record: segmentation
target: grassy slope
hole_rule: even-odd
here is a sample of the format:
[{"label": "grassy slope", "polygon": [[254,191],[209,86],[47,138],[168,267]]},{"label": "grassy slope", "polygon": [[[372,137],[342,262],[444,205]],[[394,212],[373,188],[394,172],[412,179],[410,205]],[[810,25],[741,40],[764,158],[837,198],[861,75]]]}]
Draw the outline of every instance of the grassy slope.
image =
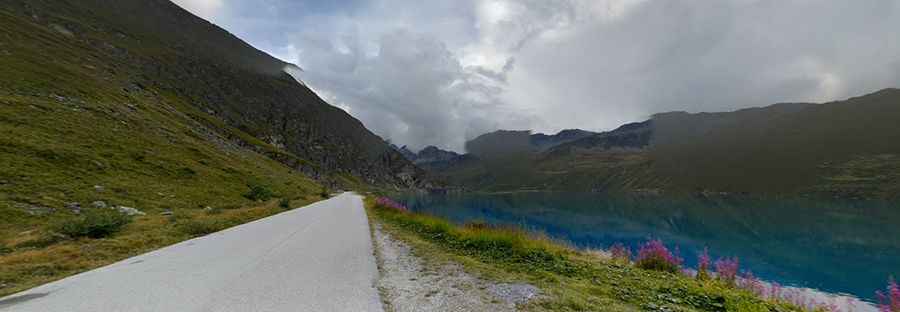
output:
[{"label": "grassy slope", "polygon": [[[46,75],[59,75],[57,71],[41,68],[47,63],[65,61],[74,66],[71,70],[85,73],[82,63],[93,66],[89,73],[111,87],[132,90],[143,88],[172,95],[199,112],[195,118],[215,117],[218,123],[239,129],[248,136],[231,136],[262,152],[269,152],[256,143],[267,142],[306,160],[286,159],[288,166],[301,169],[325,183],[342,180],[329,178],[338,175],[352,175],[365,182],[396,186],[426,185],[422,172],[389,147],[381,138],[368,131],[361,122],[342,110],[327,103],[282,70],[290,65],[254,48],[228,32],[187,12],[168,0],[10,0],[0,2],[0,10],[18,19],[8,29],[13,37],[29,36],[21,33],[32,27],[51,32],[54,38],[28,44],[42,45],[43,49],[36,50],[38,58],[28,64],[29,70]],[[22,59],[22,54],[12,54],[11,58]],[[59,34],[54,28],[64,30],[68,35]]]},{"label": "grassy slope", "polygon": [[638,269],[629,264],[575,250],[542,237],[528,234],[514,229],[501,229],[476,226],[457,227],[444,220],[376,206],[371,199],[366,202],[369,214],[377,222],[381,222],[389,232],[412,245],[418,254],[426,257],[459,262],[469,270],[494,280],[528,282],[542,289],[546,296],[526,306],[524,310],[580,311],[800,311],[788,305],[762,301],[746,291],[729,288],[717,281],[699,281],[679,275]]},{"label": "grassy slope", "polygon": [[[650,153],[655,161],[655,169],[660,175],[672,178],[673,185],[683,189],[700,188],[719,191],[776,194],[804,193],[816,191],[852,197],[890,198],[897,195],[896,191],[899,184],[896,155],[900,155],[900,127],[897,122],[900,118],[900,89],[886,89],[874,93],[841,101],[822,104],[783,104],[724,113],[688,114],[664,114],[654,118],[655,131],[654,146]],[[854,186],[840,181],[841,170],[869,183],[858,183],[854,193]],[[880,167],[883,171],[865,170],[871,166]]]},{"label": "grassy slope", "polygon": [[[280,212],[274,202],[254,202],[243,197],[250,183],[264,184],[272,188],[279,196],[294,200],[293,206],[316,200],[322,188],[304,175],[268,158],[232,143],[228,138],[251,136],[223,125],[212,128],[188,116],[198,115],[188,100],[163,90],[152,88],[125,90],[132,74],[125,65],[113,63],[84,42],[56,30],[0,10],[0,165],[0,284],[0,295],[8,294],[192,237]],[[147,213],[126,227],[122,232],[108,238],[70,240],[51,233],[48,224],[72,216],[65,203],[78,202],[86,209],[98,199],[114,205],[135,207]],[[167,210],[173,211],[173,216],[160,215]],[[33,216],[28,210],[40,213]]]}]

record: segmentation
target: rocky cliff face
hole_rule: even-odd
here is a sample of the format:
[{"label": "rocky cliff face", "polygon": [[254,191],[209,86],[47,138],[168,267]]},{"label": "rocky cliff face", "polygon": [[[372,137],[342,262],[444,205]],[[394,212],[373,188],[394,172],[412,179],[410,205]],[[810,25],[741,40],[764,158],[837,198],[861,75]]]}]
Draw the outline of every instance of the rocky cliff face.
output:
[{"label": "rocky cliff face", "polygon": [[455,152],[442,150],[434,146],[428,146],[418,153],[416,159],[413,163],[423,163],[442,162],[451,161],[461,156],[461,155]]},{"label": "rocky cliff face", "polygon": [[595,133],[548,148],[546,154],[551,155],[561,155],[571,153],[573,149],[577,148],[584,149],[607,150],[615,149],[620,150],[638,150],[649,146],[654,132],[653,121],[649,120],[644,122],[634,123],[624,125],[612,131],[600,133]]},{"label": "rocky cliff face", "polygon": [[530,140],[532,145],[536,147],[538,150],[543,151],[559,145],[578,140],[597,134],[593,132],[577,129],[566,129],[568,130],[563,130],[554,135],[548,135],[540,133],[531,135]]},{"label": "rocky cliff face", "polygon": [[467,142],[466,147],[468,152],[483,158],[496,158],[506,154],[519,155],[523,153],[528,154],[544,152],[565,144],[598,135],[598,133],[579,129],[567,129],[551,135],[541,133],[533,134],[529,131],[520,131],[500,130],[479,136],[474,139]]},{"label": "rocky cliff face", "polygon": [[184,101],[200,113],[184,112],[213,129],[228,127],[239,129],[250,137],[228,135],[229,139],[257,150],[318,178],[349,176],[368,183],[402,187],[421,187],[427,184],[422,172],[380,138],[366,129],[363,124],[342,110],[328,104],[309,89],[284,72],[290,65],[261,52],[220,28],[194,16],[167,0],[9,0],[0,5],[5,11],[27,18],[33,22],[56,26],[66,30],[72,40],[93,50],[90,57],[100,59],[109,66],[100,70],[111,77],[109,83],[121,83],[125,92],[143,92],[151,90],[159,95]]}]

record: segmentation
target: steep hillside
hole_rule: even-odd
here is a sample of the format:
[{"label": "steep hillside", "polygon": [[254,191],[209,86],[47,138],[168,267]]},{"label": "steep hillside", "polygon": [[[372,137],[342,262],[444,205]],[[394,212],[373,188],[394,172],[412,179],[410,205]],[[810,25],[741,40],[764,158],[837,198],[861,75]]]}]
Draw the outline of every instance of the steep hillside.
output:
[{"label": "steep hillside", "polygon": [[729,113],[697,114],[675,113],[654,116],[654,143],[650,153],[655,162],[655,170],[661,175],[670,178],[673,185],[682,188],[698,188],[730,192],[770,193],[823,192],[846,197],[876,197],[895,196],[900,188],[900,108],[900,89],[887,89],[869,95],[819,105],[811,104],[779,104],[763,108],[747,109]]},{"label": "steep hillside", "polygon": [[465,143],[465,147],[468,153],[480,158],[491,160],[502,160],[511,157],[517,157],[520,155],[534,152],[537,149],[531,144],[530,131],[521,131],[500,130],[481,135]]},{"label": "steep hillside", "polygon": [[[523,153],[528,148],[523,142],[527,132],[509,132],[489,134],[492,140],[479,139],[487,149],[478,156],[481,160],[504,154],[514,156],[494,163],[488,161],[470,162],[437,170],[436,174],[451,182],[471,188],[495,190],[550,189],[607,192],[635,192],[643,194],[701,194],[796,195],[802,194],[846,198],[900,198],[900,103],[900,89],[887,89],[869,95],[823,104],[793,103],[721,113],[691,113],[678,112],[658,114],[648,121],[625,125],[615,130],[591,135],[537,152]],[[506,151],[499,154],[490,149]]]},{"label": "steep hillside", "polygon": [[[251,47],[226,32],[163,0],[77,1],[0,1],[0,250],[0,296],[176,242],[266,216],[319,199],[331,187],[371,184],[398,187],[422,185],[421,172],[343,111],[328,105],[281,70],[287,65]],[[108,207],[117,207],[136,216],[125,218]]]},{"label": "steep hillside", "polygon": [[[136,0],[114,1],[87,0],[83,1],[5,1],[3,7],[15,24],[29,24],[57,37],[37,51],[36,58],[93,67],[85,78],[101,84],[114,84],[117,88],[130,93],[153,92],[166,93],[179,98],[202,113],[192,117],[200,121],[212,120],[240,130],[256,139],[289,153],[309,163],[278,153],[270,155],[313,176],[342,175],[352,176],[370,183],[400,186],[409,186],[421,184],[419,171],[358,121],[343,111],[327,104],[311,91],[282,71],[289,65],[253,48],[227,32],[192,15],[166,0]],[[44,64],[39,61],[20,69],[26,72]],[[11,29],[13,36],[23,27],[18,26]],[[66,82],[45,86],[54,88]],[[50,55],[49,51],[68,51]]]}]

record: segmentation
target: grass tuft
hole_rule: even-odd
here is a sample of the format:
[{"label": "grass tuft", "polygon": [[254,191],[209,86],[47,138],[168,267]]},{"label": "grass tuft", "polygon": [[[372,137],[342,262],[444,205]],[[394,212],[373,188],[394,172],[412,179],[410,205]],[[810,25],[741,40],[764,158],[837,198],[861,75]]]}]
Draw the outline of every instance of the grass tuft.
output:
[{"label": "grass tuft", "polygon": [[61,219],[52,225],[51,227],[54,232],[62,234],[71,238],[80,238],[84,237],[93,238],[103,238],[108,237],[122,230],[128,224],[132,222],[132,218],[115,210],[109,209],[88,209],[80,216]]},{"label": "grass tuft", "polygon": [[274,197],[274,193],[272,189],[268,186],[261,184],[256,183],[252,183],[248,185],[249,191],[243,195],[244,197],[250,200],[257,201],[266,201]]},{"label": "grass tuft", "polygon": [[220,231],[227,228],[229,226],[220,220],[197,220],[191,219],[189,220],[179,221],[176,225],[179,231],[193,237],[197,237],[206,235]]}]

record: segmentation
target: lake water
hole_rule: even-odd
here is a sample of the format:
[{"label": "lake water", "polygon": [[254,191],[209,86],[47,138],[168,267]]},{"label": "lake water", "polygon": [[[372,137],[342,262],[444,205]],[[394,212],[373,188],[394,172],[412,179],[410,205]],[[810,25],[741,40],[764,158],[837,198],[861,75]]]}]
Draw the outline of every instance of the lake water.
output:
[{"label": "lake water", "polygon": [[518,193],[495,195],[474,194],[454,195],[405,195],[397,198],[412,210],[446,218],[457,223],[480,221],[492,224],[515,225],[531,230],[544,232],[552,237],[568,241],[579,247],[605,248],[618,241],[634,248],[649,237],[661,239],[670,247],[678,246],[687,266],[696,267],[696,253],[707,246],[713,259],[723,256],[739,257],[742,269],[748,269],[762,279],[792,286],[810,288],[832,293],[849,294],[868,301],[874,300],[874,292],[885,287],[889,276],[900,277],[900,206],[882,202],[822,202],[806,200],[669,199],[647,198],[614,198],[591,194],[542,193]]}]

